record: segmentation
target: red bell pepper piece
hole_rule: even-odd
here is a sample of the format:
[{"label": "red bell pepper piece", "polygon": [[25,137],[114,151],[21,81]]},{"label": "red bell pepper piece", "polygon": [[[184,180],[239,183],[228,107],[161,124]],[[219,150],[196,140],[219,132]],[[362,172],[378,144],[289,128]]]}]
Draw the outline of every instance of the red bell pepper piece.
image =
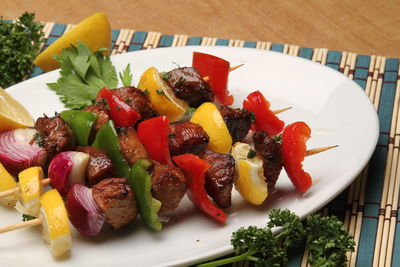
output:
[{"label": "red bell pepper piece", "polygon": [[193,154],[185,154],[181,155],[175,156],[174,155],[173,160],[183,172],[185,176],[188,181],[188,188],[189,186],[188,195],[189,199],[204,213],[214,219],[218,221],[223,223],[226,221],[227,215],[210,200],[205,189],[205,174],[208,169],[211,165],[204,161],[204,160]]},{"label": "red bell pepper piece", "polygon": [[307,191],[312,184],[312,179],[309,173],[304,171],[302,163],[306,154],[306,141],[310,138],[311,134],[311,130],[307,124],[303,122],[296,122],[289,125],[284,129],[282,136],[282,147],[283,161],[284,167],[288,175],[292,182],[299,192],[303,192]]},{"label": "red bell pepper piece", "polygon": [[208,54],[198,52],[194,52],[193,57],[192,66],[198,70],[199,74],[203,77],[209,77],[208,83],[213,91],[218,102],[223,105],[230,105],[234,102],[234,97],[229,94],[227,87],[228,80],[228,76],[230,71],[230,63],[224,59]]},{"label": "red bell pepper piece", "polygon": [[109,111],[111,118],[115,124],[116,127],[126,127],[133,126],[141,117],[139,113],[134,109],[127,104],[115,94],[112,90],[106,88],[102,88],[98,94],[98,98],[105,99],[109,108]]},{"label": "red bell pepper piece", "polygon": [[156,161],[163,163],[173,165],[170,155],[168,142],[169,130],[170,132],[169,123],[170,121],[168,117],[164,116],[160,116],[153,118],[149,119],[142,122],[138,125],[137,130],[138,137],[146,149],[149,153],[151,158]]},{"label": "red bell pepper piece", "polygon": [[244,100],[243,105],[244,108],[254,113],[256,118],[251,128],[256,131],[263,131],[272,137],[278,134],[284,129],[285,123],[276,116],[270,109],[270,104],[265,98],[262,93],[258,91],[253,92],[246,97],[248,98]]}]

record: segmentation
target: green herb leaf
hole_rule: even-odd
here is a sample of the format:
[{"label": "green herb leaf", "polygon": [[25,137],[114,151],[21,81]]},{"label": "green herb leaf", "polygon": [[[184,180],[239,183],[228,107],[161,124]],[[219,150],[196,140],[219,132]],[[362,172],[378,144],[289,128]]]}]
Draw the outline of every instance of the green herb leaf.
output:
[{"label": "green herb leaf", "polygon": [[118,85],[118,80],[115,68],[112,64],[109,55],[105,56],[103,48],[93,52],[82,42],[79,41],[77,45],[62,50],[61,54],[55,57],[56,60],[60,62],[60,77],[56,83],[46,84],[59,95],[61,100],[67,108],[76,109],[80,109],[93,103],[100,89],[104,87],[114,88]]},{"label": "green herb leaf", "polygon": [[156,90],[157,94],[160,95],[165,95],[165,93],[161,90]]},{"label": "green herb leaf", "polygon": [[132,76],[130,68],[130,64],[128,64],[122,74],[120,71],[119,75],[120,79],[122,82],[124,86],[131,86],[132,82]]},{"label": "green herb leaf", "polygon": [[22,214],[22,221],[27,221],[31,220],[36,219],[36,217],[26,214]]},{"label": "green herb leaf", "polygon": [[0,86],[5,88],[23,80],[30,74],[33,68],[33,61],[39,51],[41,45],[44,41],[43,24],[34,21],[35,17],[35,13],[28,13],[26,12],[14,22],[6,22],[1,16],[0,19]]},{"label": "green herb leaf", "polygon": [[197,108],[191,107],[190,107],[186,110],[185,115],[189,115],[193,113],[197,110]]},{"label": "green herb leaf", "polygon": [[256,151],[255,150],[250,148],[248,152],[247,157],[249,159],[253,159],[256,155]]}]

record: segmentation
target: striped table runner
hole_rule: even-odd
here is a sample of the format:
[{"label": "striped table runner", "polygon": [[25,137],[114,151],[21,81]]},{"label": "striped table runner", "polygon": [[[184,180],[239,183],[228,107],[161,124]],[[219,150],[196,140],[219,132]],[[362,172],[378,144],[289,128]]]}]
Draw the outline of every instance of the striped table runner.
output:
[{"label": "striped table runner", "polygon": [[[353,183],[322,210],[322,214],[333,214],[340,218],[344,223],[346,230],[354,236],[356,241],[355,252],[348,255],[350,266],[400,266],[400,231],[398,213],[399,204],[400,174],[399,148],[400,144],[400,83],[399,58],[388,58],[381,56],[358,55],[354,53],[341,51],[331,51],[325,48],[309,48],[286,44],[279,44],[268,42],[255,42],[239,40],[204,37],[192,37],[184,35],[164,35],[158,32],[143,32],[126,29],[112,31],[112,55],[126,52],[161,47],[199,45],[218,46],[250,47],[255,49],[270,50],[301,57],[323,64],[342,73],[352,79],[364,89],[378,111],[380,122],[380,134],[378,144],[370,162]],[[48,22],[44,27],[46,42],[44,47],[49,45],[62,35],[74,27],[74,25],[57,24]],[[307,252],[302,249],[291,253],[289,266],[306,266]],[[39,68],[35,68],[31,77],[39,75],[43,73]],[[247,266],[249,263],[240,263],[236,266]]]}]

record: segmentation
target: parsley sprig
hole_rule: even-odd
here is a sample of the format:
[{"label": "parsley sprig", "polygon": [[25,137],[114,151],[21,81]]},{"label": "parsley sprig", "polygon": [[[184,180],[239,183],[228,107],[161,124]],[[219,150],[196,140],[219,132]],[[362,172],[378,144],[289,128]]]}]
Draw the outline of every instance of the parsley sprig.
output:
[{"label": "parsley sprig", "polygon": [[[61,100],[67,108],[75,109],[79,109],[92,104],[95,99],[97,94],[101,88],[105,87],[110,88],[115,88],[119,82],[115,68],[112,64],[109,55],[105,55],[107,48],[102,48],[96,51],[92,52],[87,45],[79,41],[76,46],[73,45],[67,49],[63,49],[60,55],[55,56],[55,59],[60,62],[60,77],[56,83],[52,83],[46,84],[59,95]],[[124,86],[130,86],[132,81],[132,76],[129,64],[122,73],[118,73]]]},{"label": "parsley sprig", "polygon": [[[345,266],[347,260],[346,253],[354,250],[354,241],[350,235],[343,229],[342,224],[336,217],[322,217],[318,214],[310,216],[302,223],[297,215],[287,210],[274,209],[270,212],[267,227],[261,228],[255,226],[243,227],[239,229],[232,234],[231,243],[237,256],[198,265],[204,267],[219,266],[245,260],[253,261],[256,266],[275,267],[282,266],[286,266],[288,262],[287,249],[293,247],[298,247],[305,239],[310,252],[308,262],[313,266]],[[281,230],[278,234],[274,235],[272,229],[279,226]]]},{"label": "parsley sprig", "polygon": [[35,13],[28,13],[26,12],[14,22],[6,22],[1,16],[0,19],[0,86],[5,88],[23,80],[25,78],[30,74],[33,68],[33,61],[37,54],[41,45],[44,41],[43,36],[44,36],[42,24],[34,21],[35,17]]}]

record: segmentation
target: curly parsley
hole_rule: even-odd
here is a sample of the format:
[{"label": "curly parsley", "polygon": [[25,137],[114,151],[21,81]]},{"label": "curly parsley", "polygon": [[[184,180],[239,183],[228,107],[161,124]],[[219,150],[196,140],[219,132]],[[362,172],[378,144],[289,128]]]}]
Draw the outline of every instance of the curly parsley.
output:
[{"label": "curly parsley", "polygon": [[6,22],[1,16],[0,19],[0,86],[5,88],[23,80],[30,74],[33,68],[33,62],[38,52],[41,45],[44,41],[43,25],[34,21],[35,17],[35,13],[28,13],[26,12],[14,22]]}]

